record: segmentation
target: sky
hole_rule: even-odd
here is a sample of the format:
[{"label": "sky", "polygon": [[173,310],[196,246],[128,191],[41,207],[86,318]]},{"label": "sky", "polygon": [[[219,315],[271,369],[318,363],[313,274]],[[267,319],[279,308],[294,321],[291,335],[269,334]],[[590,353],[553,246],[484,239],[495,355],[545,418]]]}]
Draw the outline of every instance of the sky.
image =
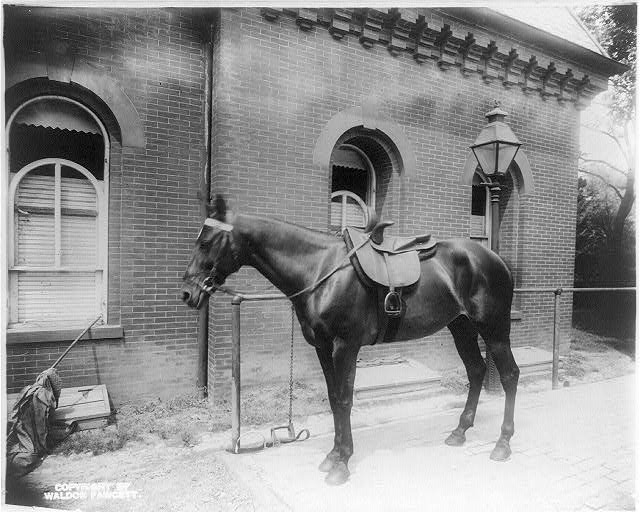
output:
[{"label": "sky", "polygon": [[585,158],[604,160],[622,169],[626,169],[627,165],[626,160],[614,141],[607,136],[600,133],[599,129],[606,129],[608,121],[607,109],[604,103],[604,98],[607,93],[600,93],[591,103],[588,108],[581,112],[580,148]]}]

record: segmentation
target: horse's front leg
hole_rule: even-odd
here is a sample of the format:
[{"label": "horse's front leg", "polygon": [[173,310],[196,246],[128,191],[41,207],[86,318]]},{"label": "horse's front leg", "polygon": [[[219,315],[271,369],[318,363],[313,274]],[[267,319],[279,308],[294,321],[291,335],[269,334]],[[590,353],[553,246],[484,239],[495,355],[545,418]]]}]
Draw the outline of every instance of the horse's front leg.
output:
[{"label": "horse's front leg", "polygon": [[329,366],[328,349],[318,351],[321,363],[327,382],[329,398],[331,404],[335,428],[334,446],[321,465],[321,470],[329,471],[325,482],[334,485],[345,483],[350,474],[348,467],[348,462],[353,452],[353,443],[350,418],[353,400],[353,393],[356,369],[356,363],[359,346],[347,344],[343,339],[335,338]]},{"label": "horse's front leg", "polygon": [[319,470],[323,472],[329,472],[338,462],[340,453],[338,439],[339,428],[336,422],[336,390],[332,354],[333,349],[331,343],[328,343],[320,347],[316,347],[316,351],[326,381],[328,398],[334,421],[334,445],[332,449],[326,456],[320,465]]}]

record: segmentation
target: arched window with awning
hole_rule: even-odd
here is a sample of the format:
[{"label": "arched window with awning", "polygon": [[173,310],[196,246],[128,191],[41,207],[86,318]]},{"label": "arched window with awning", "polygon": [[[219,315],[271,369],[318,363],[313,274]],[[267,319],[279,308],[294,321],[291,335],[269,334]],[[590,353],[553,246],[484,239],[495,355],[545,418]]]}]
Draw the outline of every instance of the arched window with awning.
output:
[{"label": "arched window with awning", "polygon": [[106,323],[108,177],[109,140],[102,123],[89,109],[74,100],[59,96],[42,96],[27,101],[13,113],[8,122],[9,212],[8,269],[10,290],[8,328],[14,330],[80,326],[101,313]]}]

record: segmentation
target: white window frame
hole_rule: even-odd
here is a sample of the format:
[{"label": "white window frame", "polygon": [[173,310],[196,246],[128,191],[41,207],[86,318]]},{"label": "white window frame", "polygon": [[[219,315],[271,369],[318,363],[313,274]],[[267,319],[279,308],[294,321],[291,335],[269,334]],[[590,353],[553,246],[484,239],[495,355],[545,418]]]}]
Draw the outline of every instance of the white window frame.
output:
[{"label": "white window frame", "polygon": [[[20,105],[11,115],[7,123],[5,133],[5,171],[2,181],[2,194],[7,200],[8,214],[5,220],[5,232],[7,236],[7,256],[2,260],[3,274],[3,290],[7,291],[10,282],[9,275],[10,271],[50,271],[55,272],[84,271],[101,272],[100,285],[96,284],[97,310],[102,316],[102,323],[108,324],[107,311],[108,285],[108,242],[109,166],[110,144],[106,128],[98,117],[89,109],[81,103],[67,97],[56,95],[43,95],[32,98]],[[95,265],[85,268],[74,266],[61,266],[59,251],[55,251],[55,262],[53,266],[15,266],[15,243],[14,222],[15,194],[20,181],[31,171],[44,165],[54,165],[56,174],[55,211],[54,217],[59,219],[60,209],[60,180],[62,166],[70,167],[84,175],[92,184],[96,191],[98,214],[98,260]],[[14,121],[22,109],[34,103],[52,100],[63,101],[75,105],[89,114],[101,131],[104,147],[103,179],[99,180],[90,172],[79,164],[62,158],[45,158],[27,164],[10,179],[10,132]],[[2,306],[4,326],[6,328],[13,317],[10,315],[12,306],[17,299],[11,292]],[[12,332],[38,329],[42,326],[28,325],[8,329]],[[60,249],[60,223],[56,220],[56,250]],[[56,329],[62,326],[51,326]]]},{"label": "white window frame", "polygon": [[[331,193],[330,208],[335,198],[342,197],[341,205],[342,207],[341,218],[341,232],[347,227],[346,218],[346,207],[348,198],[353,199],[363,209],[364,225],[365,227],[369,220],[369,211],[367,207],[375,210],[377,186],[376,179],[376,174],[372,163],[364,151],[354,145],[348,144],[341,144],[340,149],[349,149],[359,154],[365,162],[367,168],[368,182],[366,197],[366,201],[364,201],[352,191],[346,190],[335,191]],[[331,166],[332,173],[334,165],[332,161]]]},{"label": "white window frame", "polygon": [[334,198],[341,198],[340,205],[341,203],[341,232],[347,227],[347,203],[349,198],[353,199],[360,207],[363,212],[364,226],[368,225],[369,218],[369,214],[366,203],[356,194],[348,190],[340,190],[332,193],[331,198],[332,200],[331,204],[334,205]]},{"label": "white window frame", "polygon": [[[491,217],[492,213],[491,204],[491,196],[489,186],[483,186],[485,191],[485,198],[484,235],[479,235],[471,233],[471,221],[472,215],[470,212],[470,239],[477,241],[489,248],[491,248]],[[480,170],[475,170],[474,179],[477,177],[481,183],[487,183],[487,179]]]}]

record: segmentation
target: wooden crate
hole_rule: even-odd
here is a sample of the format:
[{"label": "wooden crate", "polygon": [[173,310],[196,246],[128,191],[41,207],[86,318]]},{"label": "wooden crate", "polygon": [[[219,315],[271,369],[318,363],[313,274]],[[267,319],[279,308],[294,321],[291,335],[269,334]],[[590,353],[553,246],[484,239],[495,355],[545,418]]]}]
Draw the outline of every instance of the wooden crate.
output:
[{"label": "wooden crate", "polygon": [[78,430],[92,429],[105,427],[110,413],[110,408],[107,390],[105,385],[92,385],[80,387],[63,388],[58,403],[58,407],[54,413],[54,419],[69,424],[75,420],[78,426]]}]

